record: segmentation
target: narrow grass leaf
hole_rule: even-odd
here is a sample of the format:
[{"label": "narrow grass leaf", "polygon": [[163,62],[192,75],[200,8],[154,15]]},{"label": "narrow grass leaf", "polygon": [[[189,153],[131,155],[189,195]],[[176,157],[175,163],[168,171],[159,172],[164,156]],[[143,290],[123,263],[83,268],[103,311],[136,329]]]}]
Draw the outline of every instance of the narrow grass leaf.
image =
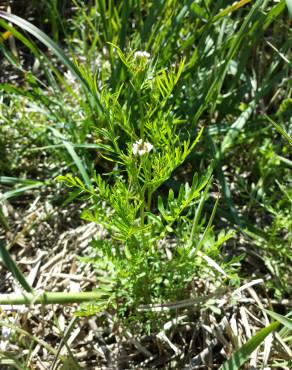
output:
[{"label": "narrow grass leaf", "polygon": [[57,130],[54,128],[50,128],[50,129],[57,138],[60,139],[70,155],[79,171],[84,181],[88,188],[92,188],[91,182],[84,165],[82,161],[78,155],[77,154],[74,148],[74,144],[73,144],[65,139],[63,135]]},{"label": "narrow grass leaf", "polygon": [[[8,32],[20,41],[31,50],[31,51],[36,57],[40,57],[40,53],[41,54],[37,47],[34,45],[32,41],[31,41],[26,37],[18,31],[12,26],[7,23],[1,19],[0,20],[0,26],[7,30],[6,33]],[[0,18],[1,16],[1,11],[0,13]]]},{"label": "narrow grass leaf", "polygon": [[0,182],[1,184],[10,185],[20,185],[18,184],[27,185],[40,185],[44,183],[42,182],[30,179],[19,178],[15,177],[4,176],[0,176]]},{"label": "narrow grass leaf", "polygon": [[66,148],[68,152],[71,156],[83,179],[88,188],[91,188],[91,182],[86,170],[80,158],[77,154],[73,146],[70,142],[64,140],[63,143]]},{"label": "narrow grass leaf", "polygon": [[[0,10],[0,17],[18,26],[29,33],[35,37],[52,51],[57,57],[71,72],[80,82],[85,89],[92,95],[92,91],[90,86],[87,81],[82,74],[76,64],[75,64],[68,58],[60,47],[49,37],[45,33],[35,26],[29,22],[13,14],[8,13]],[[97,97],[95,95],[94,97],[100,112],[104,113],[103,107],[101,105]]]},{"label": "narrow grass leaf", "polygon": [[292,330],[292,320],[287,317],[284,316],[275,312],[268,310],[262,308],[262,310],[263,310],[274,319],[279,322],[290,330]]},{"label": "narrow grass leaf", "polygon": [[4,242],[0,240],[0,258],[3,262],[6,268],[10,271],[13,276],[26,291],[31,293],[33,290],[27,281],[25,277],[19,269],[15,263],[6,249]]},{"label": "narrow grass leaf", "polygon": [[236,2],[222,11],[216,16],[212,19],[212,21],[213,23],[231,13],[239,9],[250,2],[252,1],[250,0],[241,0],[237,2]]},{"label": "narrow grass leaf", "polygon": [[224,171],[222,167],[222,159],[221,152],[217,147],[214,140],[213,139],[209,134],[208,136],[208,140],[210,143],[211,150],[213,155],[213,158],[215,158],[215,167],[222,189],[224,196],[224,198],[226,202],[233,219],[234,223],[238,225],[241,229],[243,228],[243,224],[234,205],[234,204],[230,188],[227,181],[225,177]]},{"label": "narrow grass leaf", "polygon": [[41,182],[39,183],[38,183],[21,187],[8,191],[1,195],[0,196],[0,202],[6,200],[10,198],[17,197],[27,192],[27,191],[41,187],[45,185],[45,184]]},{"label": "narrow grass leaf", "polygon": [[278,321],[272,323],[268,326],[262,329],[256,334],[246,343],[238,350],[231,356],[231,358],[222,365],[219,370],[236,370],[240,369],[243,364],[249,359],[251,355],[254,351],[260,344],[264,342],[265,338],[275,330],[277,329],[280,324]]},{"label": "narrow grass leaf", "polygon": [[202,247],[205,240],[211,227],[212,227],[212,223],[215,216],[218,204],[219,198],[217,198],[210,217],[208,223],[200,240],[196,247],[192,250],[190,254],[195,254],[199,252]]},{"label": "narrow grass leaf", "polygon": [[292,145],[292,137],[284,130],[282,126],[278,124],[269,117],[267,116],[265,116],[266,118],[276,129],[288,142],[291,147]]},{"label": "narrow grass leaf", "polygon": [[253,100],[248,107],[239,117],[231,126],[228,132],[225,136],[221,146],[221,153],[224,153],[226,150],[228,148],[233,144],[237,136],[241,133],[243,128],[253,112],[256,106],[256,102],[257,101]]},{"label": "narrow grass leaf", "polygon": [[67,342],[69,338],[69,337],[73,330],[77,321],[78,321],[78,317],[74,316],[69,323],[64,333],[60,333],[62,334],[62,339],[58,347],[57,353],[56,354],[54,358],[53,364],[51,366],[51,370],[56,370],[57,368],[57,364],[61,351],[65,345],[70,356],[70,360],[73,364],[74,368],[78,369],[82,369],[81,368],[75,360],[72,354],[69,346]]}]

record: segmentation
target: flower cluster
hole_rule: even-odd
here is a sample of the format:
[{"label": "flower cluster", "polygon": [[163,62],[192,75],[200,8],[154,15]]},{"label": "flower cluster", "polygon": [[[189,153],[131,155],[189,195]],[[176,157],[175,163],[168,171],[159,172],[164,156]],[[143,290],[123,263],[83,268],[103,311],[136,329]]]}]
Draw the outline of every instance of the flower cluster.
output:
[{"label": "flower cluster", "polygon": [[143,59],[148,60],[150,58],[150,54],[148,52],[144,51],[136,51],[134,54],[134,58],[137,60]]},{"label": "flower cluster", "polygon": [[67,70],[64,74],[64,76],[67,81],[71,86],[75,86],[77,82],[76,79],[76,78],[72,73],[70,70]]},{"label": "flower cluster", "polygon": [[153,145],[148,142],[145,142],[141,139],[140,139],[133,144],[132,151],[134,155],[138,155],[141,156],[145,154],[150,152],[153,148]]}]

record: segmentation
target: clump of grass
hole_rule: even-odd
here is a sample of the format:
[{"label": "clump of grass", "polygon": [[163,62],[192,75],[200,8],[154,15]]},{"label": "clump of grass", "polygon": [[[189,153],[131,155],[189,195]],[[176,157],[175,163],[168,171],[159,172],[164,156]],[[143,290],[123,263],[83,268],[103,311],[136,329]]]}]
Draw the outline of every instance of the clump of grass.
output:
[{"label": "clump of grass", "polygon": [[[288,43],[276,38],[267,57],[263,44],[282,24],[279,19],[284,9],[284,2],[270,4],[259,0],[247,6],[248,2],[243,0],[226,8],[223,1],[202,3],[150,1],[147,5],[129,1],[111,7],[104,1],[97,1],[88,9],[84,3],[79,2],[66,34],[69,51],[65,53],[51,38],[28,22],[18,17],[1,12],[1,26],[28,47],[40,65],[38,78],[27,70],[1,41],[1,48],[7,58],[21,73],[25,81],[22,87],[1,84],[4,97],[10,100],[13,109],[3,108],[2,113],[6,127],[10,120],[15,122],[16,131],[23,129],[24,124],[29,133],[27,146],[34,142],[34,150],[54,152],[59,163],[66,163],[67,169],[56,178],[72,189],[71,198],[79,197],[87,206],[82,215],[83,219],[101,225],[106,234],[93,240],[91,254],[79,259],[95,268],[98,281],[94,297],[101,296],[94,303],[81,305],[78,315],[91,315],[106,310],[115,314],[120,326],[130,326],[136,334],[158,330],[157,311],[170,301],[179,301],[198,296],[194,285],[198,280],[208,282],[209,289],[215,298],[222,287],[238,285],[238,253],[222,246],[236,233],[227,231],[232,227],[255,247],[261,245],[261,256],[272,278],[267,285],[275,296],[286,296],[289,291],[284,268],[288,260],[290,191],[286,189],[291,163],[287,156],[289,150],[286,117],[289,110],[289,98],[277,109],[278,96],[290,91],[286,86]],[[34,37],[48,48],[50,54],[44,53],[29,37],[5,22],[11,22]],[[54,41],[59,39],[58,24],[53,22]],[[215,180],[219,184],[222,197],[212,191]],[[267,126],[273,124],[279,134],[274,141],[273,132]],[[278,184],[272,179],[281,172],[282,181]],[[23,106],[21,115],[14,116],[15,108]],[[264,333],[269,334],[278,325],[271,325]],[[221,314],[213,304],[207,308]],[[261,55],[260,61],[254,61],[254,55]],[[163,319],[173,315],[171,308]]]}]

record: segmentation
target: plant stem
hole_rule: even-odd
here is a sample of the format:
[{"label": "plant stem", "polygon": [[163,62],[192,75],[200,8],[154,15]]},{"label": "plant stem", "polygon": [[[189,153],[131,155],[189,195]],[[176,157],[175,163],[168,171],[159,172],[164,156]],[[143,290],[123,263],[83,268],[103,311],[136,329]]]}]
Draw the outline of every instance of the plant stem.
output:
[{"label": "plant stem", "polygon": [[139,86],[137,93],[138,97],[139,114],[140,116],[140,137],[143,141],[144,139],[144,114],[143,107],[141,99],[141,91]]},{"label": "plant stem", "polygon": [[[141,218],[140,225],[142,229],[145,225],[145,189],[143,189],[142,194],[142,199],[144,200],[140,208],[140,220]],[[145,237],[143,231],[142,233],[142,240],[143,248],[145,248]]]},{"label": "plant stem", "polygon": [[17,294],[14,293],[10,294],[0,294],[0,305],[12,304],[15,305],[20,305],[27,304],[25,305],[34,304],[64,304],[79,303],[97,300],[103,297],[101,293],[92,291],[90,292],[82,292],[78,293],[64,292],[42,292],[40,295],[38,292],[34,293],[25,293],[25,292]]},{"label": "plant stem", "polygon": [[152,192],[150,188],[148,190],[147,208],[147,211],[150,212],[151,210],[152,194]]}]

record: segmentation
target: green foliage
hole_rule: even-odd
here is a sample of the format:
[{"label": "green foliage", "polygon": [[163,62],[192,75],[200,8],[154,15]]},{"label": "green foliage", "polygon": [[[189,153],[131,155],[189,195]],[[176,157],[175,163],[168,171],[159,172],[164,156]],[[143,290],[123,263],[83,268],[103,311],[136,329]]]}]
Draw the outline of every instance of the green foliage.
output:
[{"label": "green foliage", "polygon": [[[285,22],[285,1],[270,2],[242,0],[228,6],[222,1],[157,0],[144,2],[131,0],[119,2],[73,0],[74,10],[68,20],[61,19],[57,1],[42,3],[53,38],[27,21],[11,14],[0,12],[0,27],[12,34],[18,47],[24,46],[34,59],[34,67],[25,54],[25,62],[12,52],[4,37],[0,39],[0,50],[21,78],[21,83],[0,83],[0,145],[1,183],[8,188],[0,197],[1,201],[53,184],[47,178],[57,178],[70,188],[71,199],[78,197],[87,205],[82,214],[83,219],[101,226],[105,234],[93,240],[91,254],[79,258],[94,267],[98,278],[97,289],[103,299],[82,306],[79,315],[88,315],[108,309],[125,323],[140,322],[137,331],[142,332],[161,323],[153,312],[139,312],[140,305],[183,299],[198,295],[192,283],[200,279],[208,281],[213,288],[238,282],[237,261],[242,241],[248,242],[247,254],[254,249],[261,255],[268,277],[266,286],[272,298],[289,295],[291,291],[290,273],[291,257],[291,123],[290,48],[290,31]],[[275,327],[273,323],[248,344],[235,360],[242,364],[261,341]],[[232,236],[237,236],[235,248],[221,248]],[[45,174],[38,172],[40,160],[53,170]],[[0,207],[0,222],[7,230],[8,226]],[[219,188],[219,197],[214,191],[214,182]],[[221,229],[237,229],[238,234]]]},{"label": "green foliage", "polygon": [[[168,110],[161,121],[160,137],[156,131],[147,130],[147,142],[143,139],[139,145],[132,140],[119,146],[119,142],[114,135],[107,131],[98,130],[107,142],[102,155],[108,160],[115,161],[115,169],[104,178],[99,174],[95,176],[93,188],[87,186],[78,177],[70,175],[57,177],[59,181],[63,181],[67,186],[77,188],[82,196],[87,196],[91,201],[91,206],[83,212],[83,218],[101,225],[108,235],[93,242],[94,254],[92,258],[85,257],[84,261],[93,263],[99,276],[103,276],[107,270],[108,282],[99,286],[102,292],[109,296],[107,300],[84,306],[80,314],[91,314],[98,310],[113,308],[122,316],[129,311],[136,315],[138,305],[174,299],[186,298],[189,294],[187,286],[196,275],[209,275],[210,266],[196,252],[208,245],[208,250],[218,250],[221,244],[230,238],[231,234],[220,237],[210,245],[206,242],[215,237],[211,225],[215,212],[206,227],[200,213],[204,205],[211,180],[212,166],[203,177],[195,174],[190,185],[188,183],[182,184],[176,195],[173,189],[169,189],[166,199],[160,188],[170,177],[175,169],[182,164],[191,153],[202,134],[202,129],[192,144],[189,139],[182,142],[174,127],[170,131],[167,127],[169,112]],[[124,130],[127,134],[133,128],[129,125]],[[192,228],[195,216],[196,231]],[[140,145],[141,152],[134,148]],[[214,275],[219,274],[215,268]]]}]

